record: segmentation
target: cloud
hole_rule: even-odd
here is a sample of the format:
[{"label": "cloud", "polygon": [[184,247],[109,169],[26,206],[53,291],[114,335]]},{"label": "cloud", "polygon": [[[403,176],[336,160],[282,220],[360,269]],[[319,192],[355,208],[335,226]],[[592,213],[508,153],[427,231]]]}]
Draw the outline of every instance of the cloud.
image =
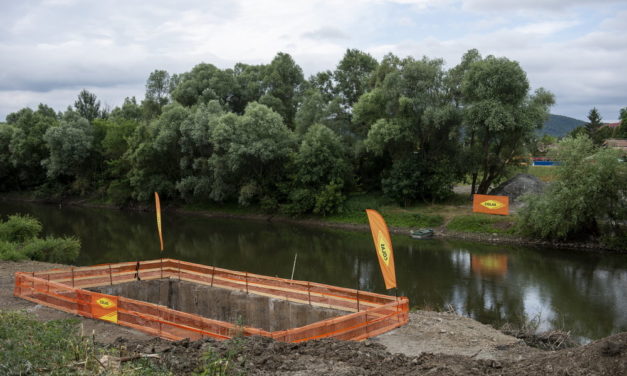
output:
[{"label": "cloud", "polygon": [[390,51],[402,56],[444,58],[450,66],[455,65],[468,49],[477,48],[485,55],[505,56],[521,63],[534,87],[544,86],[558,95],[555,112],[582,118],[593,105],[609,109],[604,118],[615,117],[619,107],[627,106],[625,72],[620,62],[627,61],[626,6],[617,1],[606,1],[602,7],[587,0],[572,1],[446,0],[366,0],[343,2],[328,0],[286,2],[281,0],[185,0],[174,3],[166,0],[156,0],[146,3],[112,0],[89,3],[72,0],[5,2],[0,13],[0,120],[9,112],[44,101],[60,111],[73,102],[78,92],[84,87],[103,97],[112,105],[122,103],[124,96],[143,96],[145,81],[151,71],[162,68],[172,73],[186,72],[200,62],[211,63],[221,68],[232,67],[237,61],[251,64],[268,63],[278,51],[290,53],[307,75],[335,67],[348,48],[358,48],[380,58]]},{"label": "cloud", "polygon": [[350,36],[346,33],[336,28],[330,27],[323,27],[313,31],[302,33],[302,37],[317,40],[327,40],[350,39]]},{"label": "cloud", "polygon": [[462,0],[463,8],[467,10],[496,12],[505,11],[546,11],[557,12],[576,7],[581,6],[591,5],[599,7],[603,5],[621,3],[623,0]]}]

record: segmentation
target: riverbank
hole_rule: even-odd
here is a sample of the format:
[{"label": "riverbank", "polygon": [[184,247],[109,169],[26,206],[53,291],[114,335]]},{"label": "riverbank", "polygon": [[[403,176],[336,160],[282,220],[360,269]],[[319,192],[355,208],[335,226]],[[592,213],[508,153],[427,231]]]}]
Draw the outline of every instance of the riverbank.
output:
[{"label": "riverbank", "polygon": [[[172,212],[182,215],[191,215],[216,218],[240,219],[297,224],[316,227],[340,229],[352,231],[370,231],[363,209],[368,208],[375,208],[381,211],[387,222],[391,233],[410,236],[410,230],[426,227],[434,229],[434,238],[445,239],[456,239],[489,244],[509,244],[535,247],[567,249],[596,252],[627,253],[627,244],[611,247],[603,244],[598,241],[574,242],[550,241],[519,236],[513,232],[514,221],[513,217],[493,216],[473,213],[471,204],[465,200],[463,195],[459,195],[451,203],[426,205],[411,210],[391,205],[383,205],[373,200],[364,200],[353,206],[364,206],[360,208],[349,208],[347,213],[328,217],[308,216],[293,217],[282,214],[269,214],[256,207],[243,208],[236,206],[209,204],[205,205],[166,204],[162,206],[163,213]],[[123,208],[90,198],[40,199],[29,194],[17,193],[0,194],[0,200],[18,201],[63,206],[89,207],[115,210],[154,211],[153,206],[148,204],[137,204]]]},{"label": "riverbank", "polygon": [[[264,338],[237,338],[231,341],[219,342],[213,340],[169,342],[111,323],[79,317],[81,332],[92,335],[99,346],[121,356],[151,355],[148,359],[178,375],[186,375],[207,366],[208,353],[214,364],[229,360],[231,372],[244,372],[250,375],[317,375],[323,373],[338,375],[403,375],[428,373],[432,375],[514,375],[560,374],[577,375],[623,375],[627,369],[627,333],[618,334],[581,347],[547,352],[528,347],[519,340],[469,318],[450,313],[423,311],[411,312],[409,324],[391,332],[361,343],[324,340],[293,344],[280,343]],[[12,296],[13,273],[17,271],[36,271],[59,267],[63,265],[29,261],[31,262],[0,262],[0,311],[22,310],[32,317],[45,321],[78,317],[73,315],[38,305]]]}]

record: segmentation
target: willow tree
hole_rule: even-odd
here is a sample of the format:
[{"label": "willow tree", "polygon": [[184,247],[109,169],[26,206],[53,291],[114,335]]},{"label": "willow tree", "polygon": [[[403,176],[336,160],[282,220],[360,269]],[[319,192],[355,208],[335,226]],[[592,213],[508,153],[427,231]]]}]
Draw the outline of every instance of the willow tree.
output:
[{"label": "willow tree", "polygon": [[555,100],[552,94],[541,88],[530,94],[530,87],[525,73],[517,62],[488,55],[485,59],[479,59],[471,64],[465,73],[461,88],[464,114],[465,131],[468,167],[472,178],[472,193],[487,193],[493,183],[506,176],[509,167],[517,164],[517,159],[525,154],[526,149],[532,142],[534,131],[541,128],[548,116],[548,110]]}]

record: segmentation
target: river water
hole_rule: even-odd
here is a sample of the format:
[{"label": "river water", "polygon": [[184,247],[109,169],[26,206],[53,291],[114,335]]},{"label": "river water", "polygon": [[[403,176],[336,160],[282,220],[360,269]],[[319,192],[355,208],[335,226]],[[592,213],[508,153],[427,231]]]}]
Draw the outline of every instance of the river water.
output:
[{"label": "river water", "polygon": [[[398,288],[398,294],[409,297],[411,306],[422,309],[453,310],[499,328],[504,323],[536,323],[539,330],[559,329],[569,331],[582,343],[627,330],[627,255],[604,254],[567,250],[542,249],[508,245],[494,245],[448,240],[416,240],[401,235],[393,236]],[[165,251],[160,253],[154,213],[127,212],[107,209],[65,207],[0,201],[0,216],[16,213],[30,214],[42,221],[46,235],[71,235],[79,237],[82,243],[82,251],[76,263],[82,265],[153,259],[167,257],[209,265],[267,275],[290,278],[295,255],[298,253],[294,278],[382,293],[386,293],[380,272],[370,233],[330,229],[264,221],[209,218],[165,212],[163,216]]]}]

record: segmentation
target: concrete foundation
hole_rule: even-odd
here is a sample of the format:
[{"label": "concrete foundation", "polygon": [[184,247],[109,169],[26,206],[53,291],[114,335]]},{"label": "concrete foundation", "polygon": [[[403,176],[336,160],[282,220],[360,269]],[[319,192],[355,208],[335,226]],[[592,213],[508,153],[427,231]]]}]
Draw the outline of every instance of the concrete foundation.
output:
[{"label": "concrete foundation", "polygon": [[183,312],[199,315],[208,318],[271,331],[285,330],[302,326],[345,314],[348,312],[332,309],[328,309],[250,294],[247,293],[171,279],[139,281],[88,289],[96,292],[133,299],[165,306]]}]

